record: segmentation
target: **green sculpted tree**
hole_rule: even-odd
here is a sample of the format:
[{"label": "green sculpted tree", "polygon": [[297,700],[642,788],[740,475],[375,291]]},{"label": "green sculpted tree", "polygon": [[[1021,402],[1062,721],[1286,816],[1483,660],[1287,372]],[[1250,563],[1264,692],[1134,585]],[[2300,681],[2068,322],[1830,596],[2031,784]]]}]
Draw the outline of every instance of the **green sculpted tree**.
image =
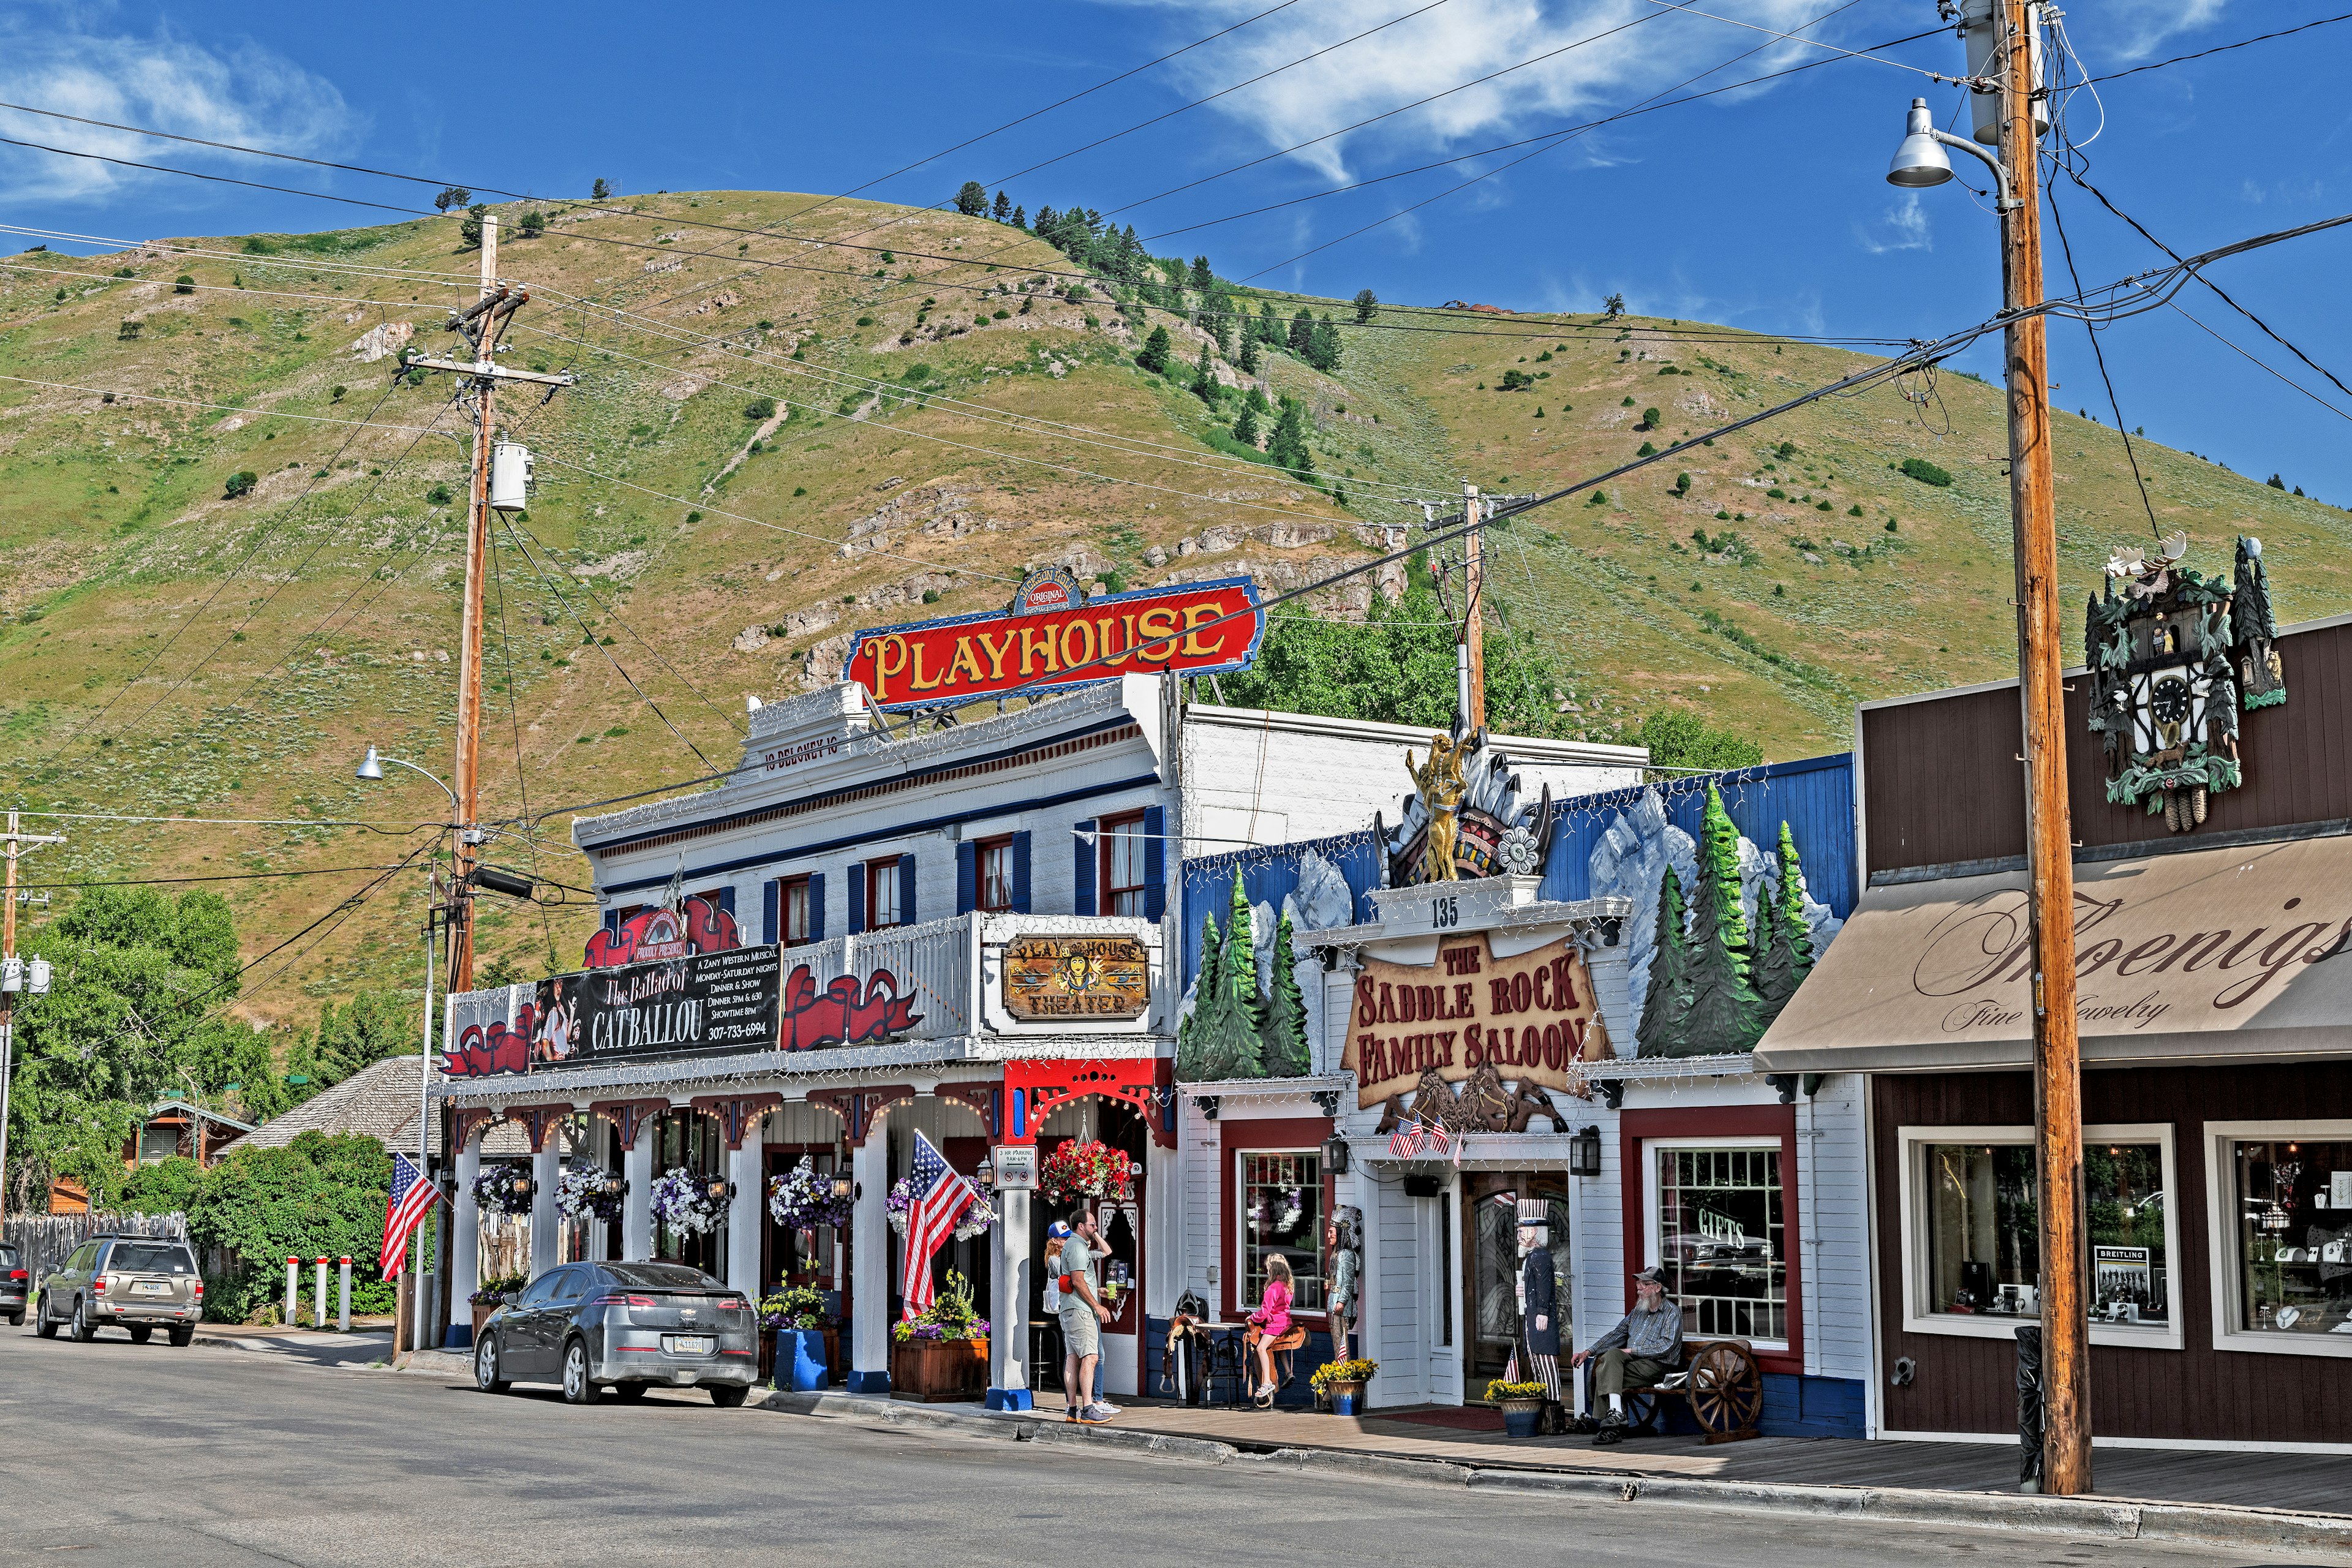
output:
[{"label": "green sculpted tree", "polygon": [[1312,1068],[1307,1037],[1306,1004],[1295,974],[1292,923],[1286,912],[1279,918],[1276,933],[1271,990],[1263,1034],[1265,1068],[1269,1077],[1305,1077]]},{"label": "green sculpted tree", "polygon": [[1674,1044],[1680,1039],[1690,1006],[1689,953],[1685,931],[1685,913],[1684,894],[1678,876],[1670,863],[1664,870],[1660,889],[1655,942],[1642,1016],[1637,1028],[1638,1053],[1643,1056],[1678,1055]]},{"label": "green sculpted tree", "polygon": [[1690,954],[1690,1009],[1673,1055],[1720,1055],[1749,1050],[1764,1029],[1766,1012],[1751,980],[1752,952],[1740,897],[1737,829],[1722,805],[1719,791],[1711,784],[1699,838],[1697,877],[1693,897]]},{"label": "green sculpted tree", "polygon": [[1777,876],[1759,896],[1759,930],[1754,980],[1768,1024],[1785,1005],[1814,962],[1809,928],[1803,911],[1802,880],[1799,857],[1787,822],[1781,825],[1777,850]]},{"label": "green sculpted tree", "polygon": [[[1262,1042],[1265,1016],[1258,989],[1250,910],[1242,879],[1236,871],[1230,918],[1220,942],[1212,919],[1204,924],[1202,966],[1193,1012],[1179,1035],[1178,1075],[1191,1082],[1265,1077]],[[1213,972],[1208,954],[1216,952]]]}]

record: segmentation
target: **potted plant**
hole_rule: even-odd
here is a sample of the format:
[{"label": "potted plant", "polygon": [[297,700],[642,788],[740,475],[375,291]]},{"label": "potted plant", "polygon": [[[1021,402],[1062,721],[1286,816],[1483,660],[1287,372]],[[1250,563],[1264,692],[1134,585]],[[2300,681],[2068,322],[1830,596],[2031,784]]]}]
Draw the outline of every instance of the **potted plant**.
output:
[{"label": "potted plant", "polygon": [[512,1215],[527,1215],[531,1212],[534,1184],[527,1172],[519,1167],[504,1164],[483,1165],[473,1182],[473,1195],[482,1213]]},{"label": "potted plant", "polygon": [[772,1219],[789,1230],[812,1230],[821,1227],[845,1229],[851,1225],[853,1202],[848,1196],[835,1196],[833,1177],[815,1172],[811,1157],[803,1156],[798,1165],[770,1181],[769,1205]]},{"label": "potted plant", "polygon": [[478,1342],[484,1323],[498,1308],[514,1300],[528,1284],[528,1278],[520,1272],[484,1280],[469,1298],[474,1335]]},{"label": "potted plant", "polygon": [[951,1269],[930,1308],[894,1325],[891,1380],[893,1388],[927,1402],[974,1399],[985,1390],[990,1322],[977,1315],[970,1284],[960,1272]]},{"label": "potted plant", "polygon": [[653,1181],[649,1202],[654,1216],[682,1236],[697,1235],[716,1228],[724,1219],[724,1200],[713,1195],[714,1180],[681,1167],[672,1167]]},{"label": "potted plant", "polygon": [[1352,1416],[1363,1413],[1365,1384],[1378,1370],[1378,1363],[1366,1358],[1349,1358],[1330,1362],[1316,1369],[1310,1376],[1310,1384],[1316,1394],[1328,1395],[1333,1415]]},{"label": "potted plant", "polygon": [[1486,1398],[1500,1407],[1503,1413],[1507,1436],[1513,1437],[1531,1437],[1536,1436],[1549,1392],[1546,1385],[1539,1382],[1508,1382],[1496,1379],[1489,1382],[1486,1388]]},{"label": "potted plant", "polygon": [[599,1220],[610,1225],[621,1220],[625,1182],[615,1178],[602,1170],[587,1164],[574,1164],[565,1169],[559,1182],[557,1198],[559,1210],[569,1218]]},{"label": "potted plant", "polygon": [[830,1384],[834,1331],[826,1308],[826,1295],[811,1286],[788,1287],[761,1300],[759,1308],[763,1333],[763,1359],[773,1358],[764,1368],[775,1387],[803,1391],[822,1390]]}]

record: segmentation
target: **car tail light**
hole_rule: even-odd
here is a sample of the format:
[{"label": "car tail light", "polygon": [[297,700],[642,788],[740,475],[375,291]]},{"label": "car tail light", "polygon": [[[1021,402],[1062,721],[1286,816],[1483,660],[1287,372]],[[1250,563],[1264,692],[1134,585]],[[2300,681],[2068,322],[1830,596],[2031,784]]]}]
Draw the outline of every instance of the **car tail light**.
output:
[{"label": "car tail light", "polygon": [[630,1308],[656,1308],[658,1304],[656,1300],[646,1296],[630,1294],[626,1295],[607,1295],[597,1298],[592,1304],[596,1305],[619,1305]]},{"label": "car tail light", "polygon": [[200,1299],[204,1296],[205,1288],[201,1279],[194,1280],[193,1289],[194,1297]]},{"label": "car tail light", "polygon": [[19,1268],[11,1271],[7,1278],[12,1281],[23,1281],[28,1279],[28,1270]]},{"label": "car tail light", "polygon": [[108,1288],[108,1282],[105,1278],[101,1277],[94,1280],[93,1289],[100,1293],[104,1293]]},{"label": "car tail light", "polygon": [[718,1309],[721,1310],[742,1310],[745,1304],[740,1299],[730,1298],[719,1300],[717,1304]]}]

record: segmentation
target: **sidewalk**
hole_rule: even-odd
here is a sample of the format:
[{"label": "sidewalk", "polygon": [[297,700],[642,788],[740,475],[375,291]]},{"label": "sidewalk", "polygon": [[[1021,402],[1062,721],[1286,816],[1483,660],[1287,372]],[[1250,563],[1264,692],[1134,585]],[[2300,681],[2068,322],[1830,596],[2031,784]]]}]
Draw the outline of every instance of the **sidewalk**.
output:
[{"label": "sidewalk", "polygon": [[1519,1440],[1455,1426],[1464,1412],[1391,1412],[1363,1419],[1286,1412],[1229,1411],[1130,1399],[1115,1423],[1094,1427],[1065,1424],[1058,1410],[993,1414],[979,1405],[925,1405],[877,1396],[771,1393],[764,1407],[810,1417],[877,1421],[1015,1441],[1068,1442],[1197,1462],[1261,1464],[1334,1469],[1370,1479],[1544,1491],[1592,1500],[1996,1527],[2109,1539],[2163,1539],[2308,1553],[2352,1556],[2352,1486],[2340,1456],[2099,1449],[2094,1467],[2101,1490],[2089,1498],[2055,1498],[2019,1494],[2014,1448],[2005,1446],[1769,1437],[1709,1447],[1690,1437],[1637,1439],[1606,1449],[1577,1437]]},{"label": "sidewalk", "polygon": [[346,1369],[367,1368],[388,1363],[392,1354],[392,1330],[388,1324],[378,1329],[358,1324],[348,1333],[331,1330],[206,1323],[197,1325],[194,1342],[196,1346],[268,1354],[322,1366]]}]

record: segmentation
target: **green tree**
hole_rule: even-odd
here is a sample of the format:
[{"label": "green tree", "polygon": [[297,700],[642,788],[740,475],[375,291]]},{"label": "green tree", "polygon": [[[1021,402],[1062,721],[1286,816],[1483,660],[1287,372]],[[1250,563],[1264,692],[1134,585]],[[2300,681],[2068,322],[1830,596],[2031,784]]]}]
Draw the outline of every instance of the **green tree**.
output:
[{"label": "green tree", "polygon": [[435,197],[436,209],[445,213],[453,208],[466,208],[471,201],[471,192],[466,188],[452,185],[446,188]]},{"label": "green tree", "polygon": [[1210,295],[1206,306],[1208,319],[1205,324],[1213,337],[1220,354],[1229,359],[1235,353],[1236,339],[1234,304],[1230,295],[1220,290]]},{"label": "green tree", "polygon": [[1356,314],[1356,322],[1360,325],[1370,322],[1376,316],[1379,304],[1378,297],[1370,288],[1365,288],[1358,292],[1352,301]]},{"label": "green tree", "polygon": [[1000,225],[1011,222],[1013,208],[1006,192],[1000,190],[995,196],[991,215]]},{"label": "green tree", "polygon": [[1327,374],[1334,374],[1339,369],[1342,353],[1341,339],[1331,318],[1327,312],[1312,326],[1305,356],[1308,363],[1318,370]]},{"label": "green tree", "polygon": [[1661,880],[1655,941],[1643,1010],[1636,1037],[1640,1056],[1675,1055],[1675,1043],[1680,1040],[1691,1006],[1690,966],[1683,889],[1672,864],[1666,865]]},{"label": "green tree", "polygon": [[536,239],[543,237],[547,225],[546,216],[541,211],[532,208],[522,215],[520,224],[520,236],[525,239]]},{"label": "green tree", "polygon": [[1285,395],[1282,400],[1275,428],[1269,439],[1266,450],[1275,462],[1302,480],[1310,480],[1315,472],[1314,459],[1307,445],[1306,405],[1300,400]]},{"label": "green tree", "polygon": [[1646,716],[1637,729],[1619,734],[1623,742],[1649,748],[1654,782],[1693,772],[1715,772],[1756,765],[1763,760],[1760,746],[1709,726],[1696,717],[1682,710],[1664,710]]},{"label": "green tree", "polygon": [[1214,374],[1211,347],[1203,342],[1197,361],[1192,390],[1196,396],[1212,408],[1216,407],[1220,401],[1223,389]]},{"label": "green tree", "polygon": [[[287,1076],[307,1079],[290,1097],[296,1104],[370,1066],[393,1057],[415,1054],[418,1047],[416,1005],[395,991],[361,992],[341,1005],[331,1002],[323,1006],[313,1030],[297,1036],[288,1054]],[[495,984],[485,971],[484,984]]]},{"label": "green tree", "polygon": [[1140,368],[1156,374],[1164,374],[1168,369],[1171,347],[1171,337],[1164,324],[1155,325],[1134,361]]},{"label": "green tree", "polygon": [[1689,970],[1690,1006],[1679,1037],[1670,1041],[1670,1055],[1720,1055],[1749,1050],[1764,1029],[1766,1013],[1750,977],[1752,955],[1742,902],[1737,848],[1738,833],[1723,807],[1719,791],[1710,784],[1697,847],[1698,864],[1692,904]]},{"label": "green tree", "polygon": [[593,181],[591,195],[591,200],[602,202],[610,199],[612,193],[607,179],[598,178]]},{"label": "green tree", "polygon": [[194,1204],[203,1183],[204,1168],[192,1157],[176,1155],[142,1166],[126,1175],[116,1206],[131,1212],[152,1215],[184,1214]]},{"label": "green tree", "polygon": [[966,181],[960,188],[955,199],[956,209],[961,214],[970,216],[984,216],[989,205],[988,192],[978,181]]},{"label": "green tree", "polygon": [[1013,226],[1018,229],[1025,229],[1027,226],[1025,207],[1016,204],[1011,221]]},{"label": "green tree", "polygon": [[1272,345],[1278,345],[1285,341],[1281,322],[1274,306],[1270,301],[1261,301],[1259,313],[1255,323],[1260,342]]},{"label": "green tree", "polygon": [[1789,824],[1782,822],[1776,852],[1776,874],[1759,893],[1759,952],[1755,970],[1755,988],[1765,1005],[1767,1021],[1780,1014],[1814,962],[1810,930],[1804,916],[1801,865]]},{"label": "green tree", "polygon": [[1231,434],[1235,440],[1253,447],[1256,446],[1260,436],[1257,405],[1264,400],[1254,387],[1246,397],[1232,428]]},{"label": "green tree", "polygon": [[486,205],[477,204],[466,208],[467,216],[461,222],[461,248],[478,248],[482,242],[484,228],[483,221],[488,212]]},{"label": "green tree", "polygon": [[1286,912],[1279,916],[1275,938],[1271,994],[1267,1000],[1263,1037],[1265,1068],[1270,1077],[1302,1077],[1311,1072],[1306,1005],[1296,977],[1292,923]]},{"label": "green tree", "polygon": [[392,1156],[377,1140],[360,1134],[331,1135],[314,1130],[299,1133],[286,1147],[234,1150],[207,1174],[188,1209],[190,1237],[201,1247],[223,1247],[251,1267],[238,1276],[221,1302],[207,1301],[208,1310],[236,1321],[269,1293],[279,1274],[274,1265],[289,1256],[373,1258],[380,1248]]},{"label": "green tree", "polygon": [[1190,287],[1204,299],[1215,289],[1215,280],[1208,258],[1204,255],[1197,255],[1192,264],[1189,280]]},{"label": "green tree", "polygon": [[1289,351],[1301,359],[1307,359],[1314,328],[1314,319],[1309,311],[1302,307],[1289,321],[1285,341]]},{"label": "green tree", "polygon": [[1244,374],[1255,376],[1260,371],[1259,339],[1254,325],[1250,324],[1243,333],[1239,348],[1238,368]]}]

